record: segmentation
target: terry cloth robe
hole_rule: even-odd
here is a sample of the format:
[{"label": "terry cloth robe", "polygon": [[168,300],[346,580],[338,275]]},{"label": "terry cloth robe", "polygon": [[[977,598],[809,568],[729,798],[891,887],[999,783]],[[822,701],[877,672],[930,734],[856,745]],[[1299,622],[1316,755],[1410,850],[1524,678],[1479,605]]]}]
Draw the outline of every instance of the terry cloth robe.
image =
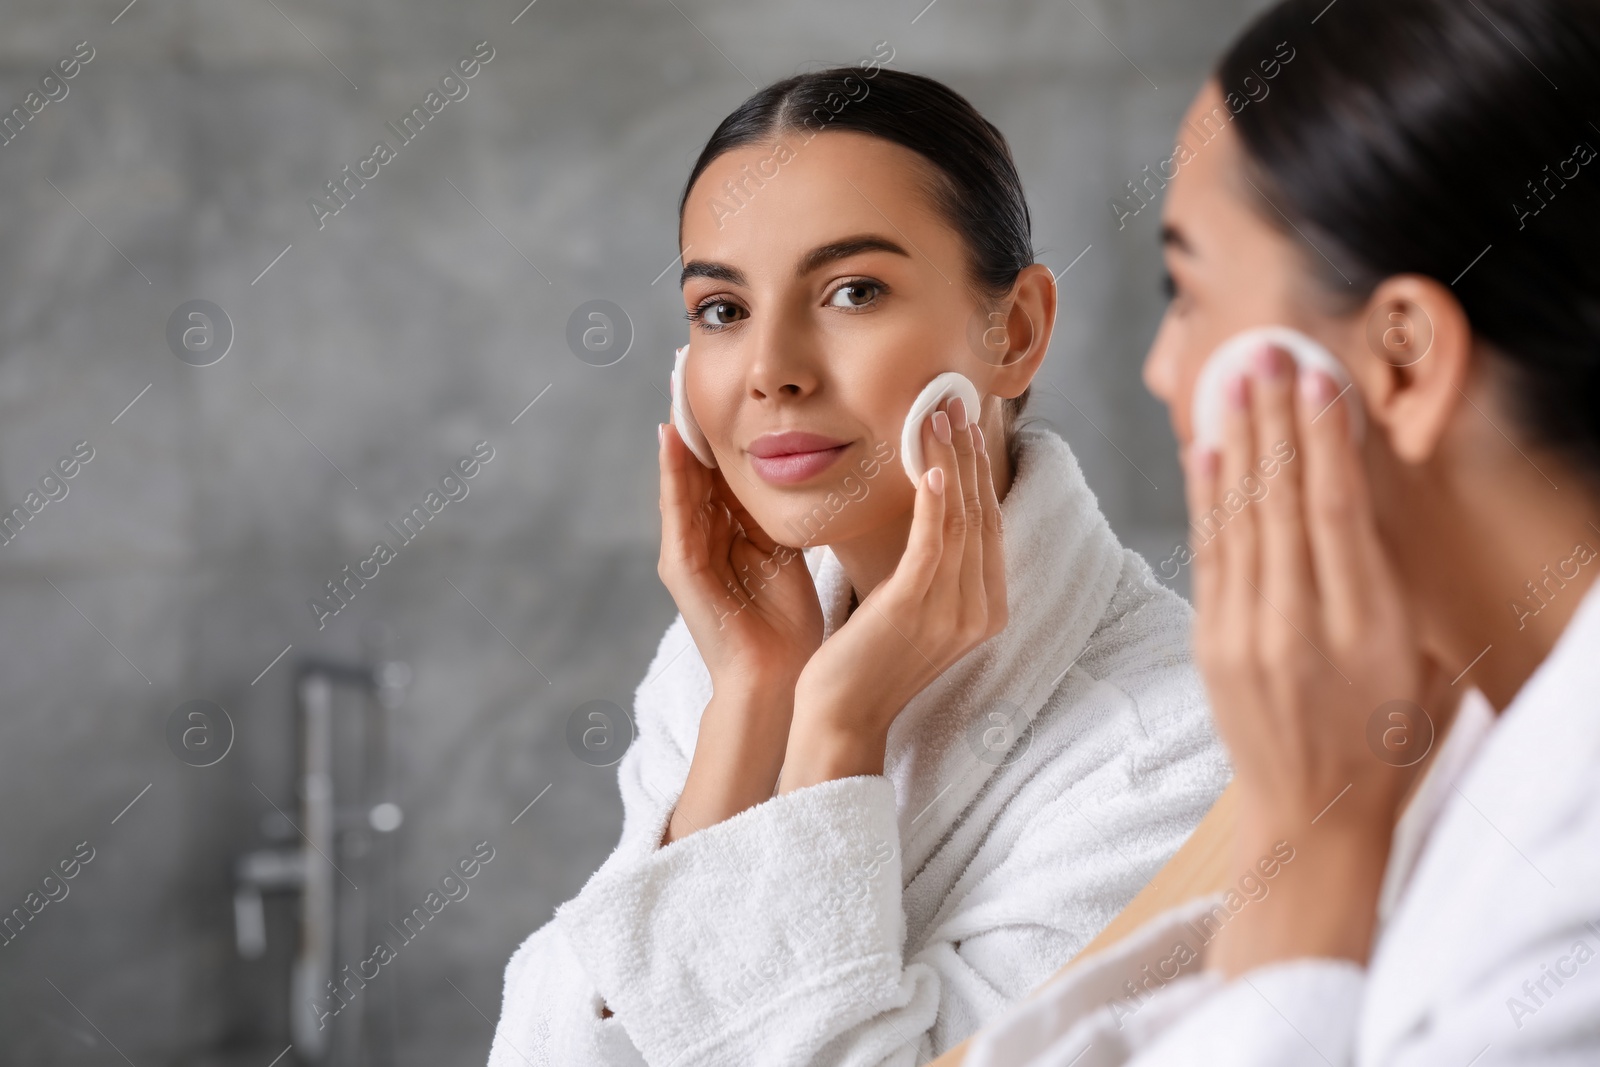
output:
[{"label": "terry cloth robe", "polygon": [[[1434,760],[1396,827],[1378,910],[1380,925],[1369,965],[1312,957],[1262,966],[1230,982],[1202,968],[1220,897],[1204,898],[1157,916],[1121,943],[1075,968],[974,1042],[964,1067],[1197,1067],[1223,1063],[1235,1067],[1571,1067],[1600,1064],[1600,709],[1600,584],[1590,590],[1552,650],[1498,717],[1478,689],[1468,691]],[[1178,955],[1194,956],[1180,969]]]},{"label": "terry cloth robe", "polygon": [[[1064,440],[1048,430],[1024,429],[1014,482],[1003,503],[1009,621],[1005,630],[966,654],[900,712],[888,733],[885,774],[834,780],[795,790],[660,847],[665,826],[687,774],[711,680],[681,617],[670,626],[635,696],[636,740],[618,765],[625,820],[619,845],[577,896],[523,943],[506,966],[502,1013],[490,1054],[491,1067],[538,1065],[908,1065],[924,1062],[995,1018],[1064,964],[1128,902],[1187,838],[1231,777],[1190,652],[1191,608],[1113,535]],[[818,546],[807,553],[830,635],[843,624],[853,590],[832,550]]]}]

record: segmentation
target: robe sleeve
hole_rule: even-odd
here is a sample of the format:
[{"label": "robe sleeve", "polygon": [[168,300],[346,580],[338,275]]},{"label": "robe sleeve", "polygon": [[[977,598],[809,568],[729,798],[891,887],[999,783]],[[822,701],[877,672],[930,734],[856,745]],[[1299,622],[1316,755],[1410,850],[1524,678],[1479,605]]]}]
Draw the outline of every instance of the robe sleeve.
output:
[{"label": "robe sleeve", "polygon": [[558,910],[556,922],[631,1040],[650,1064],[912,1064],[922,1057],[939,1002],[939,975],[925,963],[905,964],[896,802],[892,782],[881,776],[860,776],[830,781],[784,794],[646,854],[618,850],[578,896]]},{"label": "robe sleeve", "polygon": [[[580,892],[518,949],[507,966],[502,1014],[491,1050],[490,1067],[668,1064],[911,1064],[927,1057],[927,1035],[938,1009],[938,977],[926,964],[905,965],[897,804],[893,784],[881,775],[833,780],[779,796],[662,847],[661,837],[686,775],[689,755],[672,733],[646,682],[636,699],[639,735],[618,766],[625,821],[620,844]],[[680,621],[669,630],[650,670],[677,699],[696,687],[670,664],[690,637]]]}]

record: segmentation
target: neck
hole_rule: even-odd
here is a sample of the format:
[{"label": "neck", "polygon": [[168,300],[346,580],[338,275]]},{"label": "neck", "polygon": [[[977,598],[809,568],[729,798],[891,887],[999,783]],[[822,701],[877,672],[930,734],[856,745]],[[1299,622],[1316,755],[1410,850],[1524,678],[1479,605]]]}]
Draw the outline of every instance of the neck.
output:
[{"label": "neck", "polygon": [[[911,526],[913,512],[909,509],[892,520],[853,539],[830,543],[831,548],[855,591],[857,602],[864,601],[873,590],[893,573],[905,551]],[[985,439],[989,444],[987,459],[993,476],[998,500],[1003,501],[1009,491],[1014,474],[1006,441],[1001,405],[997,402],[990,405],[980,423]]]},{"label": "neck", "polygon": [[1420,591],[1424,637],[1439,657],[1449,677],[1465,672],[1454,689],[1477,686],[1497,711],[1503,711],[1556,644],[1600,570],[1600,499],[1575,469],[1549,454],[1506,452],[1459,471],[1446,487],[1444,505],[1425,526],[1433,536],[1412,537],[1407,567],[1426,586]]}]

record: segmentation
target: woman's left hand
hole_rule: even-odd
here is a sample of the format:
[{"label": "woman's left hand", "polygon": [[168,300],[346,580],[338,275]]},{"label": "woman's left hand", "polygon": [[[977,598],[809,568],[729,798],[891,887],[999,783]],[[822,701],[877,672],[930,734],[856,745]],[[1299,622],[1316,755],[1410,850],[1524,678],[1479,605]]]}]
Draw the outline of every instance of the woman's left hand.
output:
[{"label": "woman's left hand", "polygon": [[923,442],[929,468],[918,484],[908,545],[894,572],[870,593],[840,629],[824,641],[805,666],[796,685],[794,714],[780,785],[782,793],[835,778],[883,773],[887,731],[901,709],[963,655],[1006,626],[1007,607],[1001,514],[983,436],[958,398],[923,423]]},{"label": "woman's left hand", "polygon": [[1266,348],[1249,378],[1234,381],[1222,454],[1191,448],[1186,463],[1191,535],[1212,534],[1194,553],[1195,649],[1220,731],[1234,763],[1242,805],[1235,860],[1242,874],[1265,874],[1261,858],[1288,855],[1263,898],[1225,928],[1213,961],[1232,974],[1275,960],[1312,956],[1366,959],[1394,822],[1424,752],[1398,754],[1373,745],[1395,723],[1422,726],[1417,710],[1438,693],[1436,670],[1422,656],[1399,581],[1380,538],[1362,463],[1346,408],[1357,396],[1339,397],[1333,381],[1320,371],[1298,374],[1286,353]]}]

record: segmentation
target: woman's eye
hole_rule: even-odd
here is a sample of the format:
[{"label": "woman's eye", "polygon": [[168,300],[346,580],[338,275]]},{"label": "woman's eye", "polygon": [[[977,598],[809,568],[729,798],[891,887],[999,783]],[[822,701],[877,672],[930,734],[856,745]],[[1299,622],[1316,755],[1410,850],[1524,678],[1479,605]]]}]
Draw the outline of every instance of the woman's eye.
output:
[{"label": "woman's eye", "polygon": [[739,305],[726,301],[714,301],[700,306],[689,314],[692,319],[704,325],[714,328],[731,324],[744,316],[745,312]]},{"label": "woman's eye", "polygon": [[868,306],[876,300],[881,292],[881,287],[875,283],[865,282],[857,282],[844,285],[834,290],[829,301],[829,306],[849,308],[856,308]]}]

